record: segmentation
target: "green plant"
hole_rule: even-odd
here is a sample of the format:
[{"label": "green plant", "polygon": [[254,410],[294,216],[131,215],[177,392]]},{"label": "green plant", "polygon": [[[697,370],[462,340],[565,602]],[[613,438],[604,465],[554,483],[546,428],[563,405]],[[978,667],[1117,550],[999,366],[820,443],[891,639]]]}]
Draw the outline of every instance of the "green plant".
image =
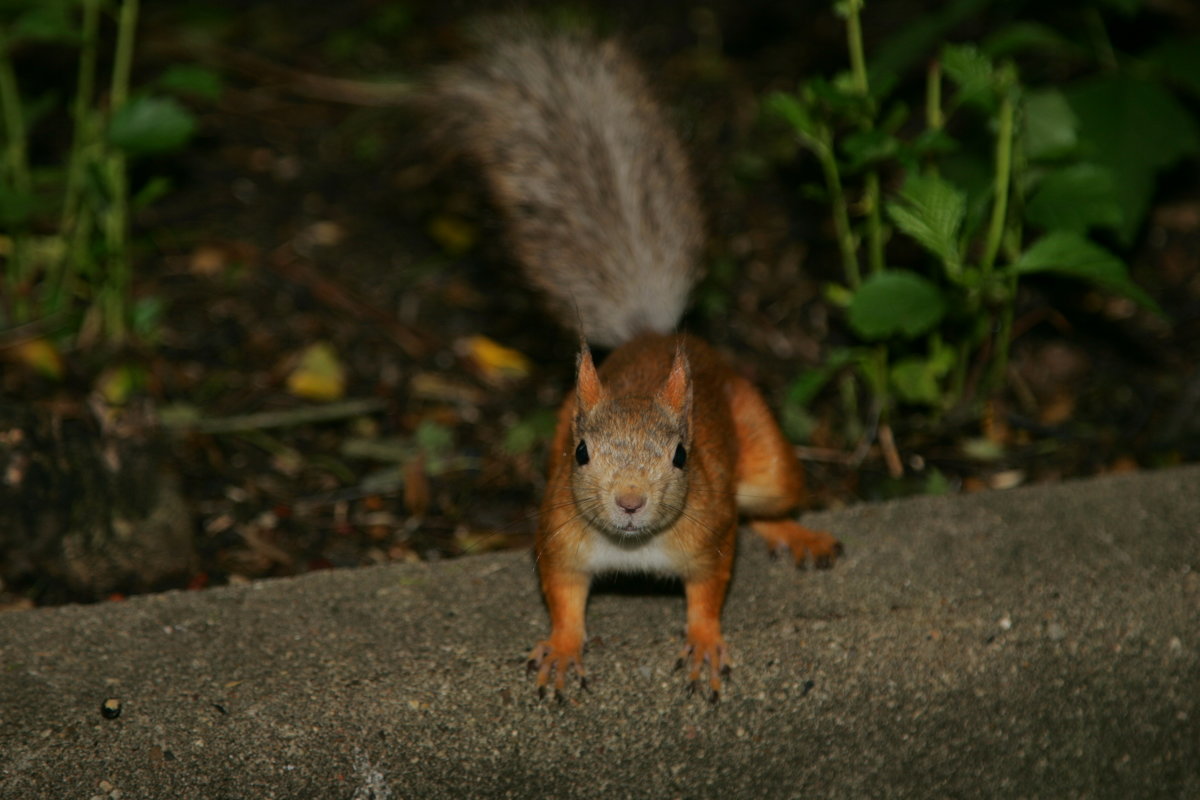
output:
[{"label": "green plant", "polygon": [[[827,287],[827,298],[845,311],[848,326],[862,344],[834,353],[828,366],[798,378],[792,397],[808,400],[846,365],[851,365],[870,391],[883,427],[899,404],[913,404],[937,411],[976,408],[1004,386],[1018,285],[1027,277],[1046,272],[1084,281],[1160,312],[1154,301],[1131,280],[1123,260],[1090,235],[1101,232],[1122,247],[1133,242],[1149,206],[1157,172],[1198,148],[1197,122],[1161,82],[1173,74],[1195,92],[1200,48],[1165,47],[1150,58],[1108,66],[1060,89],[1023,84],[1013,57],[1023,49],[1065,51],[1064,38],[1050,29],[1016,20],[981,44],[942,44],[927,69],[921,125],[894,91],[896,74],[930,50],[958,22],[988,5],[984,0],[958,0],[896,35],[874,65],[865,58],[860,27],[863,0],[839,0],[834,7],[845,21],[850,70],[832,77],[807,80],[794,92],[776,92],[765,100],[767,111],[784,122],[820,165],[824,184],[815,191],[829,203],[844,280]],[[897,235],[916,244],[923,257],[896,264]]]},{"label": "green plant", "polygon": [[[3,122],[3,160],[0,164],[0,222],[4,229],[4,291],[0,296],[0,325],[43,320],[63,331],[83,327],[99,339],[117,344],[152,316],[152,306],[137,308],[132,301],[132,258],[129,235],[131,210],[163,193],[165,181],[152,179],[136,192],[131,191],[127,167],[128,159],[171,152],[186,143],[196,127],[192,115],[174,99],[131,89],[131,75],[139,0],[6,0],[2,11],[11,22],[0,29],[0,106]],[[51,123],[57,110],[53,89],[31,102],[24,94],[16,73],[17,56],[32,48],[69,47],[78,50],[76,81],[68,110],[72,138],[61,163],[35,164],[30,162],[29,143],[39,133],[38,125]],[[187,90],[211,86],[214,76],[177,70],[163,77],[166,85]],[[102,45],[111,19],[112,68],[102,92],[99,87]]]}]

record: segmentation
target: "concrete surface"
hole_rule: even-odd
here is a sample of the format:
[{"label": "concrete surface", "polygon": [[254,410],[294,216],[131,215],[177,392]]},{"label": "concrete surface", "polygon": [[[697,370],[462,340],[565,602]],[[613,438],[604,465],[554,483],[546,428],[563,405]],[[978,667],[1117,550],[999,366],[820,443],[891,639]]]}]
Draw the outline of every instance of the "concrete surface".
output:
[{"label": "concrete surface", "polygon": [[[732,683],[718,706],[687,695],[672,668],[681,640],[683,599],[670,591],[599,594],[589,607],[591,692],[572,691],[566,702],[538,701],[522,666],[527,649],[545,633],[546,622],[527,554],[498,554],[442,563],[331,572],[228,588],[136,598],[126,602],[0,614],[0,798],[134,798],[723,797],[1200,797],[1200,468],[1189,468],[967,497],[927,498],[812,515],[809,520],[842,536],[848,555],[831,573],[793,571],[746,535],[724,619],[736,664]],[[119,698],[121,716],[107,720],[100,705]]]}]

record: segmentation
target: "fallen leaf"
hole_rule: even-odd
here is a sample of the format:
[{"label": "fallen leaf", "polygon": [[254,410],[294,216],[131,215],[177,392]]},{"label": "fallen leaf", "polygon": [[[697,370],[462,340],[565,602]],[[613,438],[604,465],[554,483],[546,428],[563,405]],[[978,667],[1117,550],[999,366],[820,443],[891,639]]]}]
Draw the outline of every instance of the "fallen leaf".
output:
[{"label": "fallen leaf", "polygon": [[139,368],[128,364],[107,369],[97,378],[96,389],[110,406],[120,406],[125,404],[131,396],[145,382],[145,373]]},{"label": "fallen leaf", "polygon": [[188,269],[192,274],[207,277],[213,277],[222,273],[228,264],[228,258],[226,253],[222,248],[210,245],[202,245],[192,252],[189,259]]},{"label": "fallen leaf", "polygon": [[287,378],[287,389],[295,396],[310,400],[321,401],[332,401],[344,396],[346,380],[345,370],[332,346],[325,342],[318,342],[307,348],[301,355],[297,367]]},{"label": "fallen leaf", "polygon": [[345,233],[341,225],[334,221],[328,220],[322,220],[313,223],[304,231],[304,235],[317,245],[322,246],[333,246],[338,244],[343,240]]},{"label": "fallen leaf", "polygon": [[531,362],[519,351],[504,346],[485,336],[472,336],[461,342],[460,346],[486,379],[493,382],[499,382],[527,376],[531,369]]},{"label": "fallen leaf", "polygon": [[469,406],[478,406],[487,398],[479,388],[453,378],[434,373],[417,373],[410,382],[410,394],[415,399],[454,403]]},{"label": "fallen leaf", "polygon": [[57,380],[62,378],[64,373],[64,365],[61,355],[56,347],[46,339],[36,338],[21,342],[14,347],[13,351],[16,360],[45,377]]},{"label": "fallen leaf", "polygon": [[1075,410],[1076,404],[1076,396],[1064,392],[1054,395],[1045,402],[1040,409],[1039,420],[1043,425],[1057,425],[1068,421],[1072,416]]},{"label": "fallen leaf", "polygon": [[423,453],[418,453],[404,466],[404,475],[403,494],[405,507],[409,514],[416,517],[422,517],[428,510],[431,500],[431,492],[429,482],[425,470],[425,459]]},{"label": "fallen leaf", "polygon": [[429,227],[429,234],[449,255],[454,256],[462,255],[472,248],[477,238],[477,229],[460,218],[444,215],[434,218]]},{"label": "fallen leaf", "polygon": [[1001,490],[1010,489],[1020,485],[1024,482],[1026,476],[1024,470],[1012,469],[995,473],[987,477],[986,481],[990,489]]},{"label": "fallen leaf", "polygon": [[1125,474],[1137,472],[1140,468],[1136,459],[1128,455],[1124,455],[1118,457],[1109,464],[1107,472],[1111,474]]}]

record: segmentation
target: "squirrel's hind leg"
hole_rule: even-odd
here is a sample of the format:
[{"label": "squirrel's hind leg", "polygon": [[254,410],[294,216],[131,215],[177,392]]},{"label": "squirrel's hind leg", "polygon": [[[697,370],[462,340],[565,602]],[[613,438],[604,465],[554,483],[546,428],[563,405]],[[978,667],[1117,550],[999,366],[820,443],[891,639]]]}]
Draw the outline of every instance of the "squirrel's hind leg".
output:
[{"label": "squirrel's hind leg", "polygon": [[776,520],[752,519],[749,523],[750,527],[766,541],[773,552],[790,551],[797,566],[804,566],[809,560],[817,569],[829,569],[843,552],[843,546],[837,539],[828,533],[807,528],[792,520]]},{"label": "squirrel's hind leg", "polygon": [[810,561],[819,568],[829,568],[842,552],[842,545],[830,534],[809,529],[786,517],[804,504],[806,497],[803,472],[791,444],[783,434],[758,390],[747,380],[735,375],[730,378],[729,395],[738,445],[737,482],[737,502],[739,510],[750,518],[750,527],[767,541],[773,551],[789,549],[798,567]]}]

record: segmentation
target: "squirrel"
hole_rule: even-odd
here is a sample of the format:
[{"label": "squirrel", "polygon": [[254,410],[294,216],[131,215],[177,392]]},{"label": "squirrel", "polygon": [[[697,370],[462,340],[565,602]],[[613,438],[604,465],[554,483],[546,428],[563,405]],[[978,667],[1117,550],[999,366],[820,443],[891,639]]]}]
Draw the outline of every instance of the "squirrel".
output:
[{"label": "squirrel", "polygon": [[[516,25],[504,29],[475,59],[448,67],[433,77],[426,101],[440,121],[439,142],[457,148],[478,165],[504,223],[507,239],[525,279],[543,292],[553,316],[584,338],[578,357],[576,384],[561,404],[549,455],[548,482],[539,515],[534,554],[552,631],[528,656],[540,695],[552,683],[559,699],[571,669],[584,687],[585,609],[593,576],[613,572],[650,572],[681,578],[686,598],[686,644],[679,658],[693,691],[707,683],[715,700],[731,664],[719,621],[734,558],[739,511],[773,549],[789,548],[797,564],[830,567],[842,550],[834,536],[803,527],[787,516],[806,500],[802,467],[759,391],[714,349],[696,336],[675,333],[698,278],[703,229],[698,194],[680,142],[667,123],[638,65],[619,43]],[[614,349],[597,369],[587,342]]]}]

